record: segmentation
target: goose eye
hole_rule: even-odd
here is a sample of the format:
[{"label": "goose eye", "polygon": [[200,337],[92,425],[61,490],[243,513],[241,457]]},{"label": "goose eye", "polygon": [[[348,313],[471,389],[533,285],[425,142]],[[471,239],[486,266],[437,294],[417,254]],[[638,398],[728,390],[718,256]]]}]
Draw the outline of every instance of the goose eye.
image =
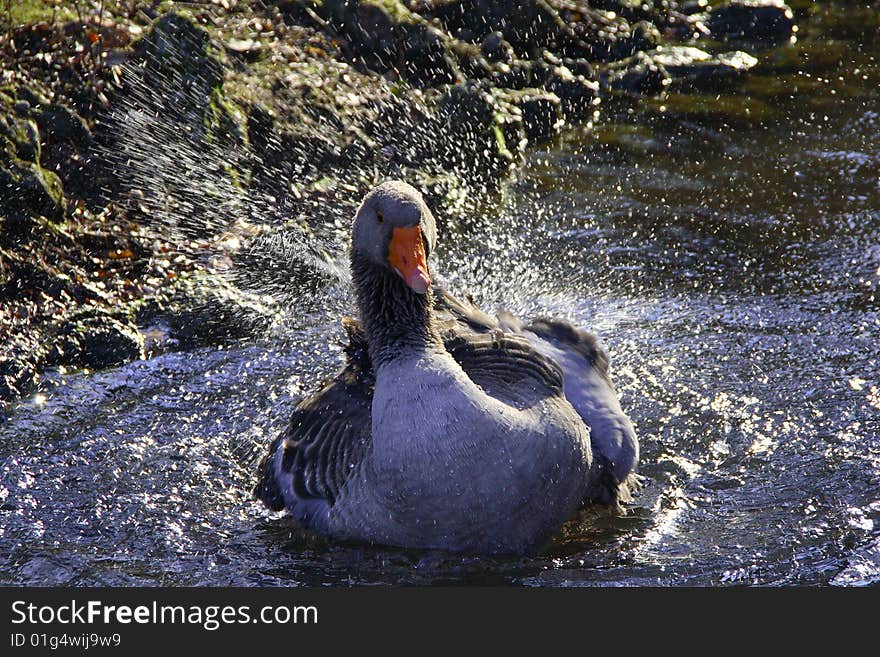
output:
[{"label": "goose eye", "polygon": [[378,223],[382,223],[384,222],[384,218],[382,212],[378,211],[376,211],[376,215]]}]

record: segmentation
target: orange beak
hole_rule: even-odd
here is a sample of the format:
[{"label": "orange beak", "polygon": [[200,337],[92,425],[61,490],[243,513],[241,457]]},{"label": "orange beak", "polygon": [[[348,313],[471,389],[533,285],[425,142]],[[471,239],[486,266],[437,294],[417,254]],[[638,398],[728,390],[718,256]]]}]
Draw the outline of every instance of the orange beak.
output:
[{"label": "orange beak", "polygon": [[420,227],[415,226],[405,228],[397,227],[393,229],[392,237],[389,248],[388,260],[392,267],[411,289],[419,294],[425,294],[431,283],[427,267],[423,242]]}]

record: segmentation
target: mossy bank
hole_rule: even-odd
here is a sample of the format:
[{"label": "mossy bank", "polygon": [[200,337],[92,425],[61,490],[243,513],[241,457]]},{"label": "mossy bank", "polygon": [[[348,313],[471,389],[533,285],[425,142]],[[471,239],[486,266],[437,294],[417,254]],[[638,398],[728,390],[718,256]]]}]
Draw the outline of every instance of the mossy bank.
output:
[{"label": "mossy bank", "polygon": [[[869,1],[856,9],[831,2],[622,0],[449,0],[273,1],[219,0],[209,3],[81,1],[27,0],[2,16],[0,106],[0,400],[10,401],[37,388],[44,368],[99,368],[173,349],[257,337],[277,324],[285,309],[256,285],[268,259],[255,257],[254,245],[292,238],[308,256],[285,272],[317,286],[316,265],[332,259],[354,204],[364,189],[388,177],[403,177],[423,189],[450,230],[509,180],[525,150],[572,126],[603,126],[596,134],[606,140],[650,142],[652,117],[760,123],[773,114],[766,96],[811,66],[821,67],[822,52],[802,27],[821,31],[878,29],[878,11]],[[749,102],[736,102],[750,88]]]}]

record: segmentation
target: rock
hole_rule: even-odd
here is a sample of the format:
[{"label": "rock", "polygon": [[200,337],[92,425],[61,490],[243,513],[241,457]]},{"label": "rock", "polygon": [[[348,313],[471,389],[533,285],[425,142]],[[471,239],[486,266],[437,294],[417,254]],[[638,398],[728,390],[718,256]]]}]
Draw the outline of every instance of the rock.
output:
[{"label": "rock", "polygon": [[249,180],[252,161],[248,152],[246,114],[226,96],[224,89],[227,60],[221,47],[212,41],[206,31],[189,20],[175,14],[165,14],[135,46],[133,57],[123,69],[122,84],[95,134],[98,156],[90,166],[102,189],[109,190],[111,198],[128,199],[133,192],[147,200],[129,203],[138,216],[150,215],[150,221],[178,220],[171,208],[186,207],[195,234],[200,236],[229,220],[229,208],[239,201],[243,185]]},{"label": "rock", "polygon": [[662,38],[660,32],[652,23],[645,21],[639,21],[631,26],[629,34],[618,41],[614,48],[611,51],[613,60],[622,57],[630,56],[638,52],[647,51],[657,47],[661,42]]},{"label": "rock", "polygon": [[20,85],[15,89],[15,94],[19,101],[28,103],[29,107],[34,110],[50,105],[51,101],[47,97],[42,91],[31,86],[25,85]]},{"label": "rock", "polygon": [[789,40],[796,29],[792,10],[781,0],[732,0],[724,4],[713,8],[709,14],[707,25],[713,37],[719,39],[780,43]]},{"label": "rock", "polygon": [[144,358],[144,338],[137,328],[128,318],[97,311],[85,310],[74,315],[66,321],[56,335],[44,361],[45,366],[62,365],[72,367],[83,367],[98,369],[120,365],[135,360]]},{"label": "rock", "polygon": [[505,40],[502,33],[496,31],[485,38],[480,47],[481,54],[490,62],[501,62],[508,63],[512,62],[515,57],[515,53],[510,43]]},{"label": "rock", "polygon": [[611,65],[602,77],[603,84],[615,90],[646,95],[654,95],[670,88],[688,91],[723,91],[741,79],[743,75],[756,66],[758,60],[749,54],[739,51],[725,53],[715,56],[697,48],[685,46],[664,46]]},{"label": "rock", "polygon": [[545,88],[557,96],[561,101],[561,107],[564,117],[569,120],[578,119],[586,116],[593,111],[599,90],[599,83],[586,78],[582,75],[574,75],[565,65],[555,68],[549,80],[545,81]]},{"label": "rock", "polygon": [[493,87],[508,89],[520,89],[544,87],[560,82],[567,82],[577,77],[565,66],[561,65],[561,60],[557,60],[551,57],[552,62],[545,58],[532,61],[515,60],[508,65],[503,65],[490,76],[489,80]]},{"label": "rock", "polygon": [[739,81],[743,75],[755,67],[758,62],[756,58],[742,51],[727,52],[714,56],[700,49],[686,46],[665,46],[645,54],[657,64],[663,67],[672,79],[672,88],[682,88],[699,91],[724,90],[733,82]]},{"label": "rock", "polygon": [[685,0],[679,3],[677,9],[680,14],[688,16],[705,12],[708,8],[708,0]]},{"label": "rock", "polygon": [[497,88],[520,89],[530,87],[541,86],[546,78],[545,71],[547,64],[543,62],[534,62],[517,59],[508,64],[503,64],[497,67],[489,79],[492,86]]},{"label": "rock", "polygon": [[435,134],[446,137],[438,145],[438,155],[442,164],[455,169],[467,171],[469,176],[474,173],[475,164],[479,170],[474,177],[485,182],[497,182],[499,172],[510,168],[516,158],[516,153],[510,150],[502,123],[498,118],[504,112],[491,94],[472,82],[451,86],[437,101]]},{"label": "rock", "polygon": [[495,107],[494,120],[497,127],[500,131],[506,148],[513,157],[517,158],[524,153],[529,141],[524,124],[522,110],[509,101],[501,91],[496,89],[492,91],[493,102]]},{"label": "rock", "polygon": [[280,320],[281,314],[270,298],[240,290],[218,277],[206,274],[184,277],[166,299],[157,302],[156,307],[147,308],[137,317],[140,324],[153,323],[160,320],[168,326],[171,339],[180,347],[187,348],[261,336]]},{"label": "rock", "polygon": [[[115,102],[122,110],[120,118],[124,121],[128,112],[147,112],[161,116],[164,121],[184,125],[190,139],[196,142],[203,140],[230,149],[230,155],[235,155],[235,149],[246,145],[247,130],[243,123],[246,116],[223,95],[223,84],[228,65],[223,49],[212,41],[207,31],[183,16],[169,13],[158,20],[147,34],[134,44],[134,56],[130,66],[126,66],[122,92]],[[239,161],[229,163],[238,167]]]},{"label": "rock", "polygon": [[34,358],[21,354],[5,354],[0,356],[0,401],[12,401],[29,392],[36,386],[38,379],[36,371],[36,364]]},{"label": "rock", "polygon": [[456,0],[448,2],[431,3],[424,13],[442,23],[447,32],[478,44],[493,33],[500,33],[519,57],[533,57],[546,48],[554,49],[571,38],[570,31],[555,9],[546,0],[527,0],[520,2],[509,0]]},{"label": "rock", "polygon": [[452,83],[463,78],[456,60],[446,43],[445,35],[434,27],[425,23],[419,23],[404,27],[399,49],[399,59],[395,68],[412,84],[429,86]]},{"label": "rock", "polygon": [[0,215],[5,214],[20,218],[34,216],[42,216],[55,220],[62,219],[66,211],[66,204],[61,183],[58,176],[34,163],[13,159],[6,162],[0,161]]},{"label": "rock", "polygon": [[8,116],[0,116],[0,139],[6,138],[11,148],[7,149],[7,157],[28,161],[39,164],[41,152],[40,136],[36,124],[30,120],[7,115]]},{"label": "rock", "polygon": [[59,103],[53,103],[48,105],[42,104],[32,110],[43,143],[42,156],[42,167],[57,173],[66,195],[70,198],[88,199],[99,193],[99,180],[86,169],[87,154],[92,145],[92,134],[84,119],[68,107]]},{"label": "rock", "polygon": [[287,125],[272,112],[258,103],[254,103],[247,108],[248,114],[247,124],[249,132],[248,140],[255,157],[252,165],[251,190],[261,194],[274,196],[280,211],[290,194],[289,180],[303,180],[305,171],[325,171],[339,165],[341,158],[341,146],[334,142],[331,135],[308,129],[294,130],[292,126]]},{"label": "rock", "polygon": [[151,77],[166,76],[197,96],[206,98],[222,82],[226,65],[222,52],[217,45],[212,43],[208,32],[187,18],[174,13],[167,13],[154,23],[149,32],[133,45],[136,58],[143,60]]},{"label": "rock", "polygon": [[[81,293],[81,288],[68,276],[60,272],[50,264],[32,257],[32,252],[24,252],[21,257],[9,262],[9,274],[0,289],[0,300],[15,300],[27,296],[31,297],[42,294],[54,299],[59,299],[65,295],[79,302],[85,301],[86,295]],[[40,222],[27,216],[13,221],[8,216],[3,222],[2,241],[15,248],[33,240],[41,230]]]},{"label": "rock", "polygon": [[600,75],[600,83],[603,87],[622,92],[644,95],[653,95],[663,92],[671,83],[671,78],[664,66],[644,53],[639,53],[634,56],[610,66]]},{"label": "rock", "polygon": [[435,85],[455,82],[461,75],[456,59],[450,49],[449,37],[419,15],[410,11],[401,3],[396,0],[325,0],[319,7],[331,28],[346,39],[346,43],[353,53],[368,69],[379,72],[396,71],[412,83],[419,85]]},{"label": "rock", "polygon": [[48,141],[66,141],[79,146],[88,146],[91,142],[91,133],[84,120],[69,108],[60,104],[52,104],[41,107],[34,115],[41,134]]},{"label": "rock", "polygon": [[[0,114],[0,139],[4,137],[14,144],[16,153],[13,159],[19,159],[40,169],[38,176],[43,179],[52,196],[56,190],[84,199],[83,190],[90,178],[82,169],[82,156],[92,143],[91,133],[85,121],[66,105],[50,102],[39,90],[20,83],[16,88],[7,87],[0,94],[0,113],[7,110],[5,116]],[[12,169],[20,170],[16,178],[26,177],[33,178],[31,174],[22,172],[24,164],[11,162],[8,155],[0,166],[8,172]],[[59,216],[59,211],[46,211],[45,203],[39,212],[45,216]],[[38,180],[31,180],[30,189],[37,189]]]},{"label": "rock", "polygon": [[599,62],[615,61],[632,56],[638,52],[656,47],[660,40],[660,33],[652,23],[638,19],[646,15],[641,12],[626,12],[630,20],[621,13],[613,9],[601,12],[595,2],[589,2],[565,0],[550,0],[566,25],[565,38],[559,43],[559,51],[563,56]]},{"label": "rock", "polygon": [[588,80],[594,80],[595,76],[595,70],[590,62],[584,59],[572,58],[563,58],[561,63],[566,68],[575,76],[580,76]]},{"label": "rock", "polygon": [[[581,1],[574,4],[589,4],[590,8],[603,10],[625,18],[629,21],[634,22],[642,20],[649,21],[655,24],[665,26],[670,9],[674,9],[676,3],[665,0],[658,1],[632,0],[589,0],[588,3]],[[569,4],[573,0],[550,0],[553,5]],[[707,0],[701,0],[705,6]]]},{"label": "rock", "polygon": [[534,89],[511,90],[495,90],[495,94],[501,97],[509,104],[519,110],[526,136],[531,141],[536,141],[558,132],[565,122],[563,116],[561,99],[555,94],[542,89]]}]

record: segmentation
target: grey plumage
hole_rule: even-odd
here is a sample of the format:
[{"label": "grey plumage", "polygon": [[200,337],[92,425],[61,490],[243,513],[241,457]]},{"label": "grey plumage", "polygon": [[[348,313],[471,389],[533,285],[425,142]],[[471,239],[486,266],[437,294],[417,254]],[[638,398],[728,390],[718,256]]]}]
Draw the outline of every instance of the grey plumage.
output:
[{"label": "grey plumage", "polygon": [[500,328],[511,319],[498,320],[432,286],[424,294],[386,263],[393,229],[419,226],[427,256],[437,241],[433,218],[418,193],[403,183],[384,184],[365,198],[354,223],[351,262],[361,322],[345,320],[349,338],[347,366],[318,392],[298,404],[285,431],[273,443],[261,466],[256,495],[274,510],[286,508],[309,528],[335,537],[406,546],[482,552],[524,552],[539,548],[588,497],[616,503],[623,476],[633,469],[638,452],[626,468],[614,468],[614,455],[594,454],[587,426],[566,398],[570,374],[543,351],[571,348],[593,379],[607,381],[606,389],[613,395],[607,373],[607,358],[592,335],[548,319],[507,333]]}]

